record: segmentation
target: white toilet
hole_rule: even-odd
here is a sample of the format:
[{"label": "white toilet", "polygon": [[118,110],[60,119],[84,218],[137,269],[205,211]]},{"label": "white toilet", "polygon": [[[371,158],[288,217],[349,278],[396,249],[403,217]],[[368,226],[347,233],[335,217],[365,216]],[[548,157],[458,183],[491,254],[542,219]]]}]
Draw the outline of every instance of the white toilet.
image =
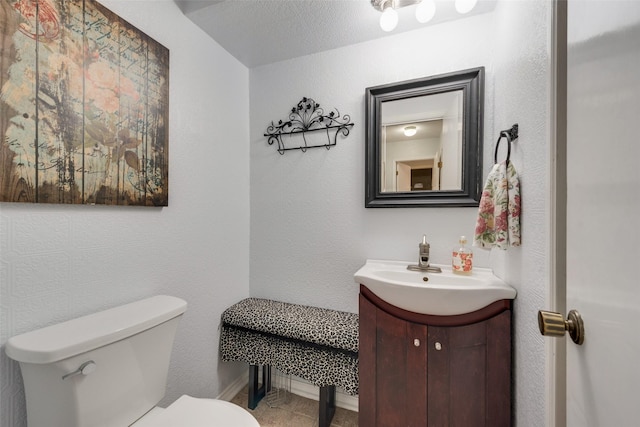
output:
[{"label": "white toilet", "polygon": [[28,427],[260,427],[254,417],[243,409],[231,403],[220,400],[195,398],[184,395],[165,409],[155,406],[164,396],[172,346],[178,323],[188,304],[181,299],[168,296],[157,296],[93,314],[10,338],[5,346],[7,355],[20,363],[25,389]]}]

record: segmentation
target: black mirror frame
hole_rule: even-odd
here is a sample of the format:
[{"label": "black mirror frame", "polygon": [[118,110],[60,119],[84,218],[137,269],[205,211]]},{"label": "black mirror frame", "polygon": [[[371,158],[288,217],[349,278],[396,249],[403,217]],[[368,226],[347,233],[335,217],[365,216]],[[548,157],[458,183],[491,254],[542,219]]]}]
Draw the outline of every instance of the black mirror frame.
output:
[{"label": "black mirror frame", "polygon": [[[481,194],[483,139],[484,77],[484,66],[471,69],[401,82],[366,88],[366,134],[365,207],[478,207]],[[382,102],[454,91],[463,90],[463,118],[464,122],[462,140],[462,189],[454,191],[394,192],[381,193],[380,188],[381,170],[380,172],[381,108]]]}]

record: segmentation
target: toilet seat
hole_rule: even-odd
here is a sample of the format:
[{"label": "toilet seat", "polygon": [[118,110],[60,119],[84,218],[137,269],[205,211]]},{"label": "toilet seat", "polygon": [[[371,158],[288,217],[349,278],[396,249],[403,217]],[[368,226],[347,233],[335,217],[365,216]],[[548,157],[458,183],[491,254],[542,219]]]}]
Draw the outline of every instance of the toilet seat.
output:
[{"label": "toilet seat", "polygon": [[260,427],[255,418],[249,412],[238,406],[224,400],[195,398],[187,395],[183,395],[163,411],[153,410],[129,427],[231,427]]}]

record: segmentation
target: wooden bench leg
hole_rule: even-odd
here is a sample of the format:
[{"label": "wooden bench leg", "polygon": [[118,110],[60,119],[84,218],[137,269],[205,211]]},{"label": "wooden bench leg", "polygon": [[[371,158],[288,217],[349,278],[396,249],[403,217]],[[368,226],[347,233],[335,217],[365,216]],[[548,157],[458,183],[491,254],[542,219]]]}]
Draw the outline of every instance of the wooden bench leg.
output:
[{"label": "wooden bench leg", "polygon": [[320,387],[319,404],[319,427],[330,427],[331,422],[336,409],[335,402],[335,388],[334,384],[329,386],[324,386]]},{"label": "wooden bench leg", "polygon": [[267,392],[271,390],[271,369],[270,365],[262,365],[262,384],[258,386],[259,382],[258,373],[258,365],[250,365],[249,368],[248,401],[248,409],[255,409],[260,401],[266,394]]}]

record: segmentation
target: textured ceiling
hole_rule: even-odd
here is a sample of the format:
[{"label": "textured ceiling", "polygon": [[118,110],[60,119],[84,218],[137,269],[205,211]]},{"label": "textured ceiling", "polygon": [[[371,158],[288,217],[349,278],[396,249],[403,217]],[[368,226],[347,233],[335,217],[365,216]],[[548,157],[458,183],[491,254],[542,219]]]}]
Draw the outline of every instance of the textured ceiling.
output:
[{"label": "textured ceiling", "polygon": [[[415,18],[415,6],[399,9],[399,25],[393,32],[385,33],[378,24],[380,13],[372,7],[368,0],[174,0],[189,19],[201,28],[229,52],[249,68],[345,46],[420,28],[424,25],[432,25],[449,20],[461,18],[454,9],[453,0],[436,0],[437,9],[435,18],[429,24],[419,24]],[[495,6],[495,0],[481,0],[475,9],[464,17],[492,11]]]}]

